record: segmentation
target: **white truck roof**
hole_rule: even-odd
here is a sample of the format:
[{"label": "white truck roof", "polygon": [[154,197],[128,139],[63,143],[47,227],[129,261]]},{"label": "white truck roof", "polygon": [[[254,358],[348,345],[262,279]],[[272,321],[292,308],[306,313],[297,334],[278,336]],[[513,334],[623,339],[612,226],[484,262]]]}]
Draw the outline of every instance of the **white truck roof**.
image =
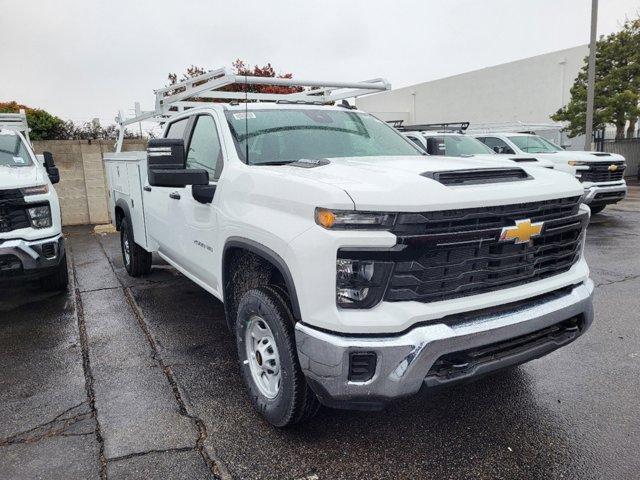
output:
[{"label": "white truck roof", "polygon": [[19,113],[0,113],[0,131],[9,132],[18,132],[22,133],[29,144],[31,144],[29,136],[29,129],[25,112],[22,108]]}]

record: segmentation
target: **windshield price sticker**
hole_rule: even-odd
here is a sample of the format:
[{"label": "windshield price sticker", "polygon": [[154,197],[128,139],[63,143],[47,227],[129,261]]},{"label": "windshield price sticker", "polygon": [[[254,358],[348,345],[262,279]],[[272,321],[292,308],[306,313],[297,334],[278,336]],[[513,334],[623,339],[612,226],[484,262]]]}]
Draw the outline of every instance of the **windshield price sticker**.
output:
[{"label": "windshield price sticker", "polygon": [[18,157],[14,156],[13,158],[13,162],[17,164],[24,164],[26,163],[24,159],[22,157]]}]

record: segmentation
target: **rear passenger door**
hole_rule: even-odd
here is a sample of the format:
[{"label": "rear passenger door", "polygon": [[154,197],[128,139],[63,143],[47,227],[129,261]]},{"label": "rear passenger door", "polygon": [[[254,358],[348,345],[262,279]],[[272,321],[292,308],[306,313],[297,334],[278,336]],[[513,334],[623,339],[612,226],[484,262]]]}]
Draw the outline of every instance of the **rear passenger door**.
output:
[{"label": "rear passenger door", "polygon": [[514,154],[515,152],[506,142],[499,138],[495,137],[488,136],[483,138],[477,138],[480,140],[497,153],[504,154]]},{"label": "rear passenger door", "polygon": [[[218,225],[217,212],[218,197],[214,194],[212,203],[201,203],[194,199],[192,192],[192,186],[187,186],[180,200],[180,224],[179,233],[183,250],[181,262],[187,270],[199,280],[214,289],[220,291],[219,280],[215,274],[214,249],[216,245],[217,229]],[[209,174],[210,185],[216,185],[221,174],[224,163],[224,150],[221,140],[222,136],[219,126],[219,118],[215,112],[194,116],[191,123],[186,137],[187,169],[206,169]]]}]

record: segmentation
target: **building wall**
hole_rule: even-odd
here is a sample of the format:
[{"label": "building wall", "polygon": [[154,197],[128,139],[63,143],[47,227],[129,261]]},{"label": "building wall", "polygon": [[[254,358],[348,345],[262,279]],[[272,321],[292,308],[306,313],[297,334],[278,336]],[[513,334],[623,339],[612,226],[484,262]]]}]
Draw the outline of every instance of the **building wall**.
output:
[{"label": "building wall", "polygon": [[520,122],[531,123],[549,123],[551,115],[570,100],[570,89],[588,53],[588,45],[583,45],[504,64],[360,98],[356,100],[357,106],[386,120],[402,119],[409,123],[432,123],[470,121],[472,125],[492,123]]},{"label": "building wall", "polygon": [[[102,160],[103,153],[114,151],[114,140],[55,140],[53,141],[33,141],[35,153],[40,154],[44,151],[49,151],[53,154],[54,160],[60,171],[60,182],[54,186],[60,199],[62,219],[63,225],[97,224],[110,222],[108,207],[108,194],[104,164]],[[146,150],[146,140],[126,140],[123,146],[123,150]]]}]

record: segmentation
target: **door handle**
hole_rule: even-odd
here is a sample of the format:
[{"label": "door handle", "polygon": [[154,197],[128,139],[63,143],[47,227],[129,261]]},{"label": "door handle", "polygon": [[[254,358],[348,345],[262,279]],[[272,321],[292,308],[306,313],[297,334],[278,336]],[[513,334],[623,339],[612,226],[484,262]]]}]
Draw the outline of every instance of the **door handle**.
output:
[{"label": "door handle", "polygon": [[143,190],[148,192],[152,191],[152,188],[150,186],[146,185],[143,188]]},{"label": "door handle", "polygon": [[179,193],[177,192],[173,192],[169,194],[169,197],[173,199],[179,200],[181,197]]}]

